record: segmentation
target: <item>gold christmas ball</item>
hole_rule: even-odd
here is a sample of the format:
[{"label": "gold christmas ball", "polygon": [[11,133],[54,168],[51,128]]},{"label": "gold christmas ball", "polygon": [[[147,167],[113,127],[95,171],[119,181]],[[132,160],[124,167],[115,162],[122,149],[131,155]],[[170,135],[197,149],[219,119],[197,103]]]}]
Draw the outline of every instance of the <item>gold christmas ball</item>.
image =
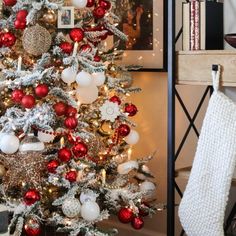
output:
[{"label": "gold christmas ball", "polygon": [[116,77],[118,73],[118,66],[116,64],[110,63],[107,68],[107,71],[106,71],[108,75],[113,76],[111,77]]},{"label": "gold christmas ball", "polygon": [[100,128],[98,130],[99,134],[101,134],[103,136],[110,136],[112,133],[112,127],[110,122],[108,121],[103,121],[101,124]]},{"label": "gold christmas ball", "polygon": [[22,40],[23,46],[26,52],[35,56],[39,56],[47,52],[50,48],[52,42],[52,38],[50,34],[47,30],[47,29],[39,25],[35,25],[35,26],[30,27],[25,30],[23,36]]},{"label": "gold christmas ball", "polygon": [[0,165],[0,178],[1,178],[6,174],[6,170],[4,166],[1,164]]},{"label": "gold christmas ball", "polygon": [[57,14],[52,10],[48,10],[43,16],[42,18],[45,23],[50,24],[55,24],[57,21]]}]

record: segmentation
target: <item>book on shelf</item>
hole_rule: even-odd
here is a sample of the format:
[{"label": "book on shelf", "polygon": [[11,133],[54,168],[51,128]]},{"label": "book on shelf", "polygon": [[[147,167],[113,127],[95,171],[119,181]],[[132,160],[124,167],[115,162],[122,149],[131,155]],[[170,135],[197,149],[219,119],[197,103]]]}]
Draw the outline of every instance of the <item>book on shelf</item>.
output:
[{"label": "book on shelf", "polygon": [[183,50],[200,50],[223,49],[223,3],[214,1],[203,1],[193,0],[189,2],[184,2],[182,6],[183,18]]}]

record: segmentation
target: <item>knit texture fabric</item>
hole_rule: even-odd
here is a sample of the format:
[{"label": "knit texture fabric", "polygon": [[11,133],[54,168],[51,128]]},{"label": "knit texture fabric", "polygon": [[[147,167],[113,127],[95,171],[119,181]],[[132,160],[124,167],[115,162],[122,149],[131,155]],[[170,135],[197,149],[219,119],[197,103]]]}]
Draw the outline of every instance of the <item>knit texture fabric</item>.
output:
[{"label": "knit texture fabric", "polygon": [[216,84],[214,92],[210,99],[208,108],[204,120],[199,139],[190,177],[185,191],[179,207],[179,215],[181,223],[185,231],[188,236],[224,236],[223,226],[225,211],[234,170],[236,163],[236,104],[222,93],[218,91],[218,85]]}]

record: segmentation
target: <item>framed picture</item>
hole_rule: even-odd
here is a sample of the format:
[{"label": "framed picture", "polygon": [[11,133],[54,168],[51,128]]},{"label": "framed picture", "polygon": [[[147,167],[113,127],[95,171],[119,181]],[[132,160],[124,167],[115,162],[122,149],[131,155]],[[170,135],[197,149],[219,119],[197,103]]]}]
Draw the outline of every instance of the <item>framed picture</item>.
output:
[{"label": "framed picture", "polygon": [[74,26],[74,7],[73,7],[67,6],[69,7],[62,7],[58,12],[58,28],[73,28]]},{"label": "framed picture", "polygon": [[[164,0],[117,0],[116,14],[118,15],[121,21],[118,28],[128,36],[128,42],[121,42],[117,49],[124,50],[124,55],[121,63],[125,65],[138,65],[142,66],[143,70],[150,71],[165,70],[166,63],[165,26],[166,22],[164,21],[165,15],[165,9]],[[115,36],[114,38],[115,42],[117,39]]]}]

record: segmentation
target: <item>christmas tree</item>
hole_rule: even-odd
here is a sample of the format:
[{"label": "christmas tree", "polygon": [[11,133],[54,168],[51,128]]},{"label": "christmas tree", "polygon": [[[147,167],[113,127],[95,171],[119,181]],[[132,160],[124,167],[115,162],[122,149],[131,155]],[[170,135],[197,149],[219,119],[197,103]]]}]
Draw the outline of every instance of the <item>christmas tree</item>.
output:
[{"label": "christmas tree", "polygon": [[0,104],[0,124],[1,128],[0,139],[0,156],[1,202],[7,206],[11,213],[10,232],[14,235],[39,236],[45,226],[49,225],[71,236],[84,235],[108,236],[117,234],[117,229],[106,230],[98,226],[98,222],[108,219],[110,215],[116,215],[122,223],[130,223],[136,229],[142,229],[144,222],[143,218],[156,212],[153,204],[155,185],[149,178],[153,178],[146,164],[154,155],[131,160],[131,147],[139,141],[139,135],[131,118],[138,112],[138,108],[127,100],[132,92],[140,92],[139,88],[132,87],[132,79],[128,70],[136,68],[116,64],[122,56],[122,51],[116,50],[120,40],[113,43],[111,48],[106,48],[106,39],[113,36],[125,41],[128,37],[116,27],[120,19],[114,13],[116,0],[73,0],[69,3],[58,0],[3,0],[2,12],[0,24],[1,31],[0,36],[1,73],[0,82],[1,99]]}]

